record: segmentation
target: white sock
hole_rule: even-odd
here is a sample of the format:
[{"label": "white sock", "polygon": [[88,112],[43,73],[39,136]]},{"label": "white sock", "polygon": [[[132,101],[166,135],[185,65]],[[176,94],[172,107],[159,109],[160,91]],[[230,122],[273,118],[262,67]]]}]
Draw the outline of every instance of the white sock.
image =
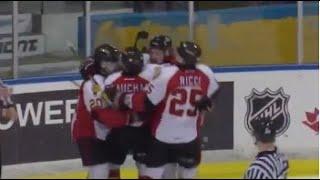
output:
[{"label": "white sock", "polygon": [[89,174],[88,178],[91,179],[108,179],[109,175],[109,164],[107,163],[103,164],[102,164],[91,166],[89,168]]},{"label": "white sock", "polygon": [[179,166],[179,178],[184,179],[194,179],[196,175],[197,171],[197,168],[186,168]]},{"label": "white sock", "polygon": [[175,163],[169,163],[171,164],[166,164],[165,167],[162,177],[162,179],[178,179],[177,173],[178,169],[178,165]]},{"label": "white sock", "polygon": [[149,177],[153,179],[161,179],[164,169],[164,166],[156,168],[152,168],[146,167],[145,169],[145,173],[144,171],[145,176]]}]

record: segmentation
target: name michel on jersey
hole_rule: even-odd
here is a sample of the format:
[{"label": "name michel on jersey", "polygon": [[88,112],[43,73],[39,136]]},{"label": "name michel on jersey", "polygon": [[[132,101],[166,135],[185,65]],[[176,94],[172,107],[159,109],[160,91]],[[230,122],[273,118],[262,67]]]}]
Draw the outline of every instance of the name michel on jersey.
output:
[{"label": "name michel on jersey", "polygon": [[116,87],[119,92],[130,93],[136,93],[141,92],[145,90],[146,84],[138,83],[126,83],[128,82],[125,83],[117,84]]}]

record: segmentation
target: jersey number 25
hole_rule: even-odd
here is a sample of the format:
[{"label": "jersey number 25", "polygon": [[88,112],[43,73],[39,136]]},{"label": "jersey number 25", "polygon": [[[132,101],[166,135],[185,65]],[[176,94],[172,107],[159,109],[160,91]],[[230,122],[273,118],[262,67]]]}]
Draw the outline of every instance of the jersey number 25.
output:
[{"label": "jersey number 25", "polygon": [[[192,90],[188,92],[186,89],[176,89],[170,94],[175,97],[173,98],[172,98],[170,102],[169,113],[176,116],[182,117],[185,112],[188,114],[186,115],[190,117],[194,117],[198,114],[195,107],[196,103],[196,101],[200,99],[201,98],[203,94],[201,90],[197,89],[190,89]],[[187,104],[188,103],[190,104],[192,108],[190,109],[184,110],[186,109],[180,109],[177,107],[178,105],[182,106]]]}]

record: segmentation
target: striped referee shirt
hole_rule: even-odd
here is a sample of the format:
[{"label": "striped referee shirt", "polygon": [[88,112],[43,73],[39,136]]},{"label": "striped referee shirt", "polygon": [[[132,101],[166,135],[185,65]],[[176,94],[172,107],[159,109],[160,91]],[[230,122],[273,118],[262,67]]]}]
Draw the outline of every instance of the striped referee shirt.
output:
[{"label": "striped referee shirt", "polygon": [[277,148],[273,151],[267,151],[261,152],[256,156],[256,160],[251,164],[246,173],[244,177],[246,179],[286,179],[289,166],[289,165],[287,157],[283,154],[278,152]]}]

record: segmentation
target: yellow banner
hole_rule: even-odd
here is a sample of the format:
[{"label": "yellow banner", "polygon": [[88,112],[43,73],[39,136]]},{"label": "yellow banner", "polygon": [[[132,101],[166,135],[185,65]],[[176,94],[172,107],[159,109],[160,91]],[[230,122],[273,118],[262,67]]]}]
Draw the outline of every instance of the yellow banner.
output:
[{"label": "yellow banner", "polygon": [[[297,62],[297,22],[296,18],[289,17],[285,18],[272,20],[257,20],[237,22],[229,24],[225,24],[219,23],[219,19],[213,18],[206,24],[197,25],[195,29],[195,40],[201,47],[203,52],[202,61],[213,66],[247,65],[264,64],[293,64]],[[171,36],[176,46],[180,41],[188,39],[188,25],[172,27],[157,24],[150,21],[144,21],[138,26],[116,27],[112,21],[106,21],[99,26],[95,38],[95,46],[106,42],[111,43],[118,47],[123,48],[133,45],[136,33],[141,30],[147,30],[152,38],[154,35],[163,34]],[[314,63],[318,62],[318,16],[309,16],[304,18],[304,58],[306,63]],[[149,45],[147,41],[140,43],[140,46],[145,45]]]}]

